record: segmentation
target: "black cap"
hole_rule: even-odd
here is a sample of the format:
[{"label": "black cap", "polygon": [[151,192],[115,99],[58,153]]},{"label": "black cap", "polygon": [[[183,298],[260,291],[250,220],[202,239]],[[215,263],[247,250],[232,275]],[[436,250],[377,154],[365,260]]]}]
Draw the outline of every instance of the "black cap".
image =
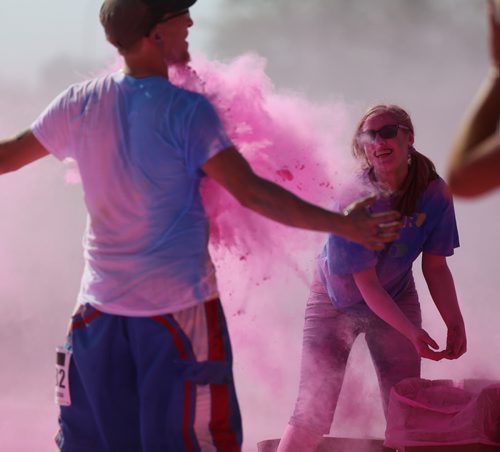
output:
[{"label": "black cap", "polygon": [[179,12],[187,9],[194,4],[197,0],[104,0],[100,10],[100,21],[103,26],[108,40],[115,46],[120,49],[125,49],[130,47],[141,38],[147,35],[156,24],[162,19],[165,14]]}]

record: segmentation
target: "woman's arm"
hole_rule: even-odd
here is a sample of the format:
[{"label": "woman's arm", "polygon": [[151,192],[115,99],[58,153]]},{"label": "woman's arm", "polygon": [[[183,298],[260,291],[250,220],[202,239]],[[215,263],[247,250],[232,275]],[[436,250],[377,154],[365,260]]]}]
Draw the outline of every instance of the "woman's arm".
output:
[{"label": "woman's arm", "polygon": [[422,256],[422,271],[431,295],[436,306],[448,329],[447,338],[446,358],[451,359],[456,359],[465,353],[467,344],[466,339],[465,326],[458,302],[453,278],[446,261],[446,257],[429,254],[424,252]]},{"label": "woman's arm", "polygon": [[439,347],[435,341],[422,329],[412,324],[387,292],[382,286],[374,268],[370,268],[361,272],[353,273],[354,280],[365,301],[372,311],[379,317],[393,327],[410,340],[421,357],[438,361],[443,358],[443,352],[438,352],[430,349],[437,350]]}]

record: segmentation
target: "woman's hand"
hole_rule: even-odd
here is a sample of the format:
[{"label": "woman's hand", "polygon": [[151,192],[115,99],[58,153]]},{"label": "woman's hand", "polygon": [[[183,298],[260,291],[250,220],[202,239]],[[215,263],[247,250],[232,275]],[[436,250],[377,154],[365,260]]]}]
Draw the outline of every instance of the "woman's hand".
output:
[{"label": "woman's hand", "polygon": [[437,361],[447,357],[448,350],[438,351],[439,347],[437,343],[432,339],[426,331],[420,328],[415,328],[413,334],[409,338],[412,343],[421,357]]},{"label": "woman's hand", "polygon": [[458,322],[448,327],[447,336],[447,344],[445,358],[450,359],[457,359],[465,353],[467,349],[467,341],[466,336],[465,327],[463,322]]}]

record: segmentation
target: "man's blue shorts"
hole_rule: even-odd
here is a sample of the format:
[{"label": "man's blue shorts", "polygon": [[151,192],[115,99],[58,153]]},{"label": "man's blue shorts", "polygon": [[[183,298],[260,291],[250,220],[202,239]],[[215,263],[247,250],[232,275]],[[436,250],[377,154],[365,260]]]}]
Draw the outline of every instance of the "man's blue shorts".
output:
[{"label": "man's blue shorts", "polygon": [[72,353],[69,374],[71,405],[60,407],[60,430],[56,439],[62,452],[175,452],[209,450],[229,452],[241,451],[242,435],[241,420],[232,375],[232,354],[226,322],[219,299],[172,314],[150,317],[128,317],[105,314],[88,305],[82,307],[74,317],[66,346]]}]

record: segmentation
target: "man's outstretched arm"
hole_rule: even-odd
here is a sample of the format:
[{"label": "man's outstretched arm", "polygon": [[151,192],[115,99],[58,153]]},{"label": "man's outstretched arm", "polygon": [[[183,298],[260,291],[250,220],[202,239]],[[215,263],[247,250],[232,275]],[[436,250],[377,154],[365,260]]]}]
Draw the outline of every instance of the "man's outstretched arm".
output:
[{"label": "man's outstretched arm", "polygon": [[487,76],[468,111],[456,137],[450,153],[448,173],[448,182],[453,193],[459,196],[470,197],[477,196],[492,190],[500,186],[500,137],[497,132],[500,115],[500,22],[498,18],[494,0],[488,0],[489,42],[491,67]]},{"label": "man's outstretched arm", "polygon": [[335,233],[372,249],[383,249],[384,243],[397,239],[400,225],[398,221],[399,212],[389,212],[372,216],[365,209],[374,199],[366,199],[351,207],[348,213],[344,215],[336,212],[332,212],[309,203],[276,184],[255,174],[248,163],[235,148],[228,148],[207,161],[202,168],[208,176],[212,178],[226,189],[244,206],[255,211],[268,218],[290,226],[311,230]]},{"label": "man's outstretched arm", "polygon": [[30,130],[28,130],[13,138],[1,141],[0,142],[0,174],[11,172],[19,169],[26,165],[47,155],[49,153],[36,138]]}]

